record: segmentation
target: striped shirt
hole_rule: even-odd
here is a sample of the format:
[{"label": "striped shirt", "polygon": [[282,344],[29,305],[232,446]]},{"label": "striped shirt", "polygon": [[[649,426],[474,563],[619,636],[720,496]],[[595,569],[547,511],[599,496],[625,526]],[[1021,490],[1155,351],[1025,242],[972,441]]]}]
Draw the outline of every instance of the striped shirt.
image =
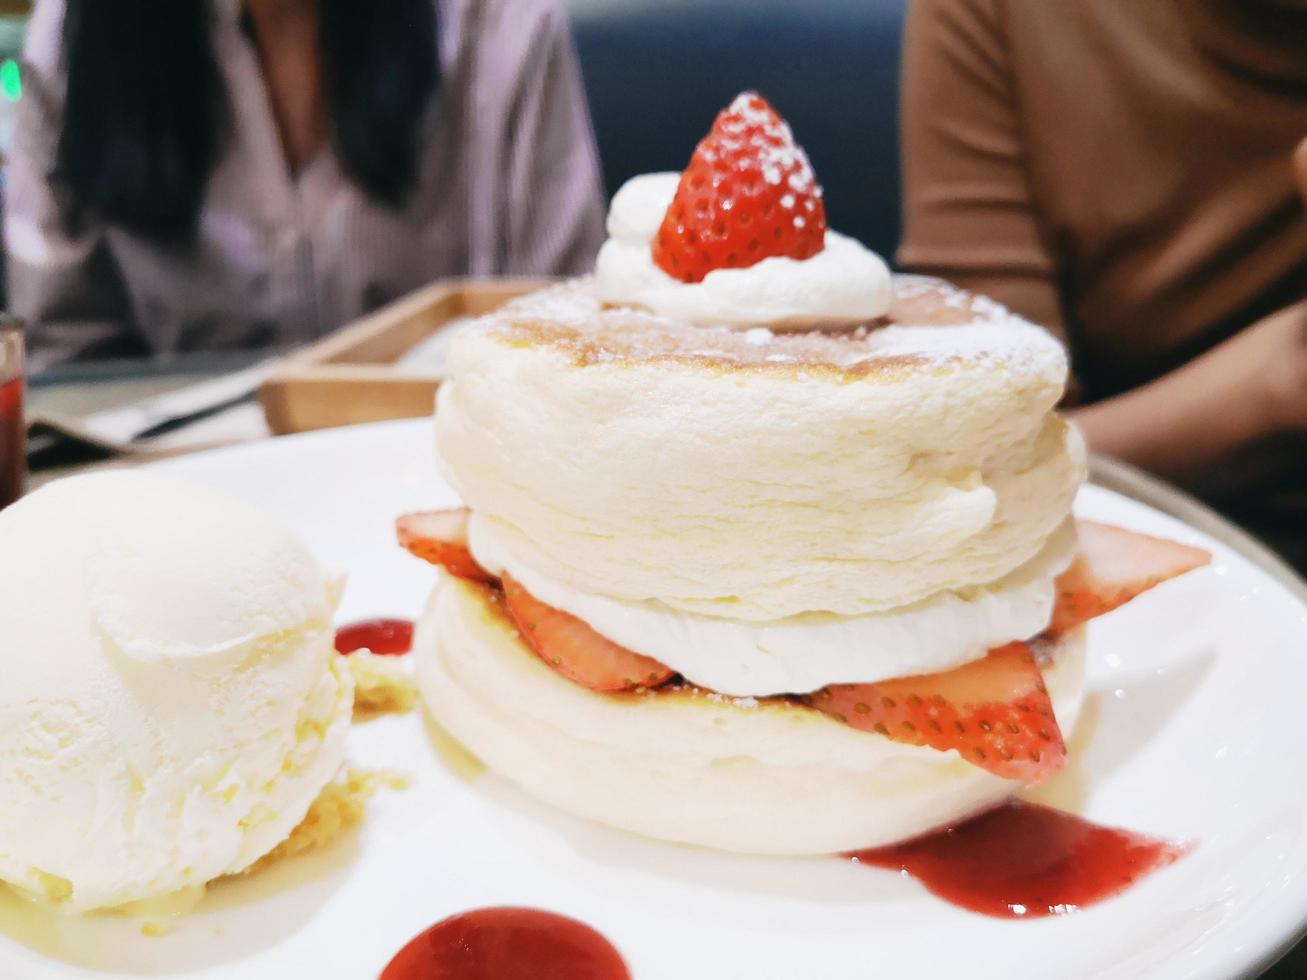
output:
[{"label": "striped shirt", "polygon": [[568,274],[588,270],[602,238],[603,203],[597,156],[576,60],[564,16],[554,0],[437,0],[442,79],[432,107],[415,192],[398,211],[372,201],[342,171],[329,146],[295,175],[288,167],[263,81],[257,50],[240,23],[240,0],[216,0],[213,43],[233,108],[233,133],[209,181],[195,246],[183,249],[112,225],[84,222],[72,233],[61,223],[58,202],[65,194],[49,180],[61,119],[60,39],[64,0],[38,0],[29,30],[23,67],[24,94],[8,178],[5,226],[11,311],[28,320],[32,370],[72,359],[288,345],[309,341],[434,279],[449,275]]}]

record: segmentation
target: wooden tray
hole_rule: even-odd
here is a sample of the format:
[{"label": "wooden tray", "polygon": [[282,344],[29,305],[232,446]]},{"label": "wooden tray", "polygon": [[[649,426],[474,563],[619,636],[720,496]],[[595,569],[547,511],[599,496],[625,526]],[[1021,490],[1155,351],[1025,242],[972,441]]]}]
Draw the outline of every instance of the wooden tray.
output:
[{"label": "wooden tray", "polygon": [[455,319],[488,313],[512,298],[549,284],[544,280],[443,280],[413,293],[289,356],[260,386],[259,396],[269,427],[276,435],[377,421],[431,415],[441,376],[399,372],[392,365],[405,353]]}]

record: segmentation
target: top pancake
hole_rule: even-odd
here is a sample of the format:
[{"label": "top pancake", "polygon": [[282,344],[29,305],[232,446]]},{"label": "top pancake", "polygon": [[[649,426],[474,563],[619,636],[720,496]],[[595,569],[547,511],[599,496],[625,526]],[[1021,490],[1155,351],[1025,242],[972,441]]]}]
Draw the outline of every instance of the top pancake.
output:
[{"label": "top pancake", "polygon": [[928,277],[898,276],[888,317],[877,323],[792,322],[769,328],[693,327],[635,309],[601,303],[582,280],[523,296],[484,320],[487,329],[504,344],[546,347],[573,359],[576,364],[662,362],[725,371],[741,370],[793,375],[816,371],[831,379],[902,378],[906,372],[962,367],[968,360],[997,359],[1014,367],[1065,379],[1066,359],[1061,347],[1044,330],[1014,316],[998,304]]},{"label": "top pancake", "polygon": [[932,280],[900,278],[888,324],[832,332],[780,333],[697,327],[598,302],[584,280],[521,298],[457,338],[449,356],[451,379],[441,390],[436,420],[441,467],[468,504],[485,516],[504,549],[520,562],[577,590],[627,599],[653,599],[690,611],[756,621],[813,611],[858,614],[906,605],[946,589],[961,589],[997,580],[1032,558],[1065,519],[1085,469],[1079,438],[1053,412],[1068,373],[1065,356],[1056,339],[995,305]]}]

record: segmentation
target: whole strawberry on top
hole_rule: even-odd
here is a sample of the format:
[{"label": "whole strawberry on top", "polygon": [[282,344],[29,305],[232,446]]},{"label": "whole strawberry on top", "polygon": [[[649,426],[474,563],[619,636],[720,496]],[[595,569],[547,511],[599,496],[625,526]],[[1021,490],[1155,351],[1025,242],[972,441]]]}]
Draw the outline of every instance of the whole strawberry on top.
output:
[{"label": "whole strawberry on top", "polygon": [[807,157],[786,123],[760,95],[746,91],[720,112],[707,135],[700,141],[684,171],[644,174],[631,178],[613,197],[607,220],[609,237],[598,254],[595,273],[588,286],[604,304],[643,310],[674,321],[699,326],[764,327],[777,332],[851,328],[880,321],[887,313],[892,290],[890,270],[879,256],[859,242],[828,227],[822,192]]},{"label": "whole strawberry on top", "polygon": [[827,225],[822,193],[805,152],[795,142],[790,128],[759,94],[746,91],[718,115],[708,135],[697,146],[651,248],[655,263],[670,275],[685,282],[700,282],[710,270],[748,267],[768,257],[782,256],[803,260],[824,249]]}]

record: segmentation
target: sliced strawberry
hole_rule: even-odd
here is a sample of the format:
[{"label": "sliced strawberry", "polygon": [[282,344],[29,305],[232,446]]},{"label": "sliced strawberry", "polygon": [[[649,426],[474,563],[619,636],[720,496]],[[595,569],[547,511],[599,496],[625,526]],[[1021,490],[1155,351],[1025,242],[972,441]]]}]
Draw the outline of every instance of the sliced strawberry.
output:
[{"label": "sliced strawberry", "polygon": [[1028,645],[1018,642],[991,650],[984,658],[947,672],[894,679],[875,683],[833,685],[809,697],[810,705],[861,730],[880,734],[896,741],[942,750],[957,749],[966,760],[1001,777],[1035,783],[1062,769],[1067,753],[1035,655]]},{"label": "sliced strawberry", "polygon": [[1158,584],[1210,563],[1212,554],[1203,549],[1105,524],[1078,520],[1079,552],[1074,562],[1057,580],[1057,597],[1049,633],[1057,635],[1115,609]]},{"label": "sliced strawberry", "polygon": [[478,565],[468,549],[467,528],[470,512],[466,507],[409,514],[396,519],[396,530],[399,544],[416,556],[432,564],[441,566],[452,575],[476,581],[495,582],[495,578]]},{"label": "sliced strawberry", "polygon": [[746,91],[719,114],[709,134],[697,146],[651,247],[654,262],[671,276],[685,282],[699,282],[712,270],[747,267],[773,255],[805,260],[825,247],[826,217],[822,195],[804,151],[795,143],[790,129],[760,95]]},{"label": "sliced strawberry", "polygon": [[603,637],[578,618],[539,601],[509,576],[504,575],[502,579],[507,608],[523,639],[542,660],[567,678],[591,690],[608,692],[657,687],[671,678],[676,672],[651,658],[637,654]]}]

